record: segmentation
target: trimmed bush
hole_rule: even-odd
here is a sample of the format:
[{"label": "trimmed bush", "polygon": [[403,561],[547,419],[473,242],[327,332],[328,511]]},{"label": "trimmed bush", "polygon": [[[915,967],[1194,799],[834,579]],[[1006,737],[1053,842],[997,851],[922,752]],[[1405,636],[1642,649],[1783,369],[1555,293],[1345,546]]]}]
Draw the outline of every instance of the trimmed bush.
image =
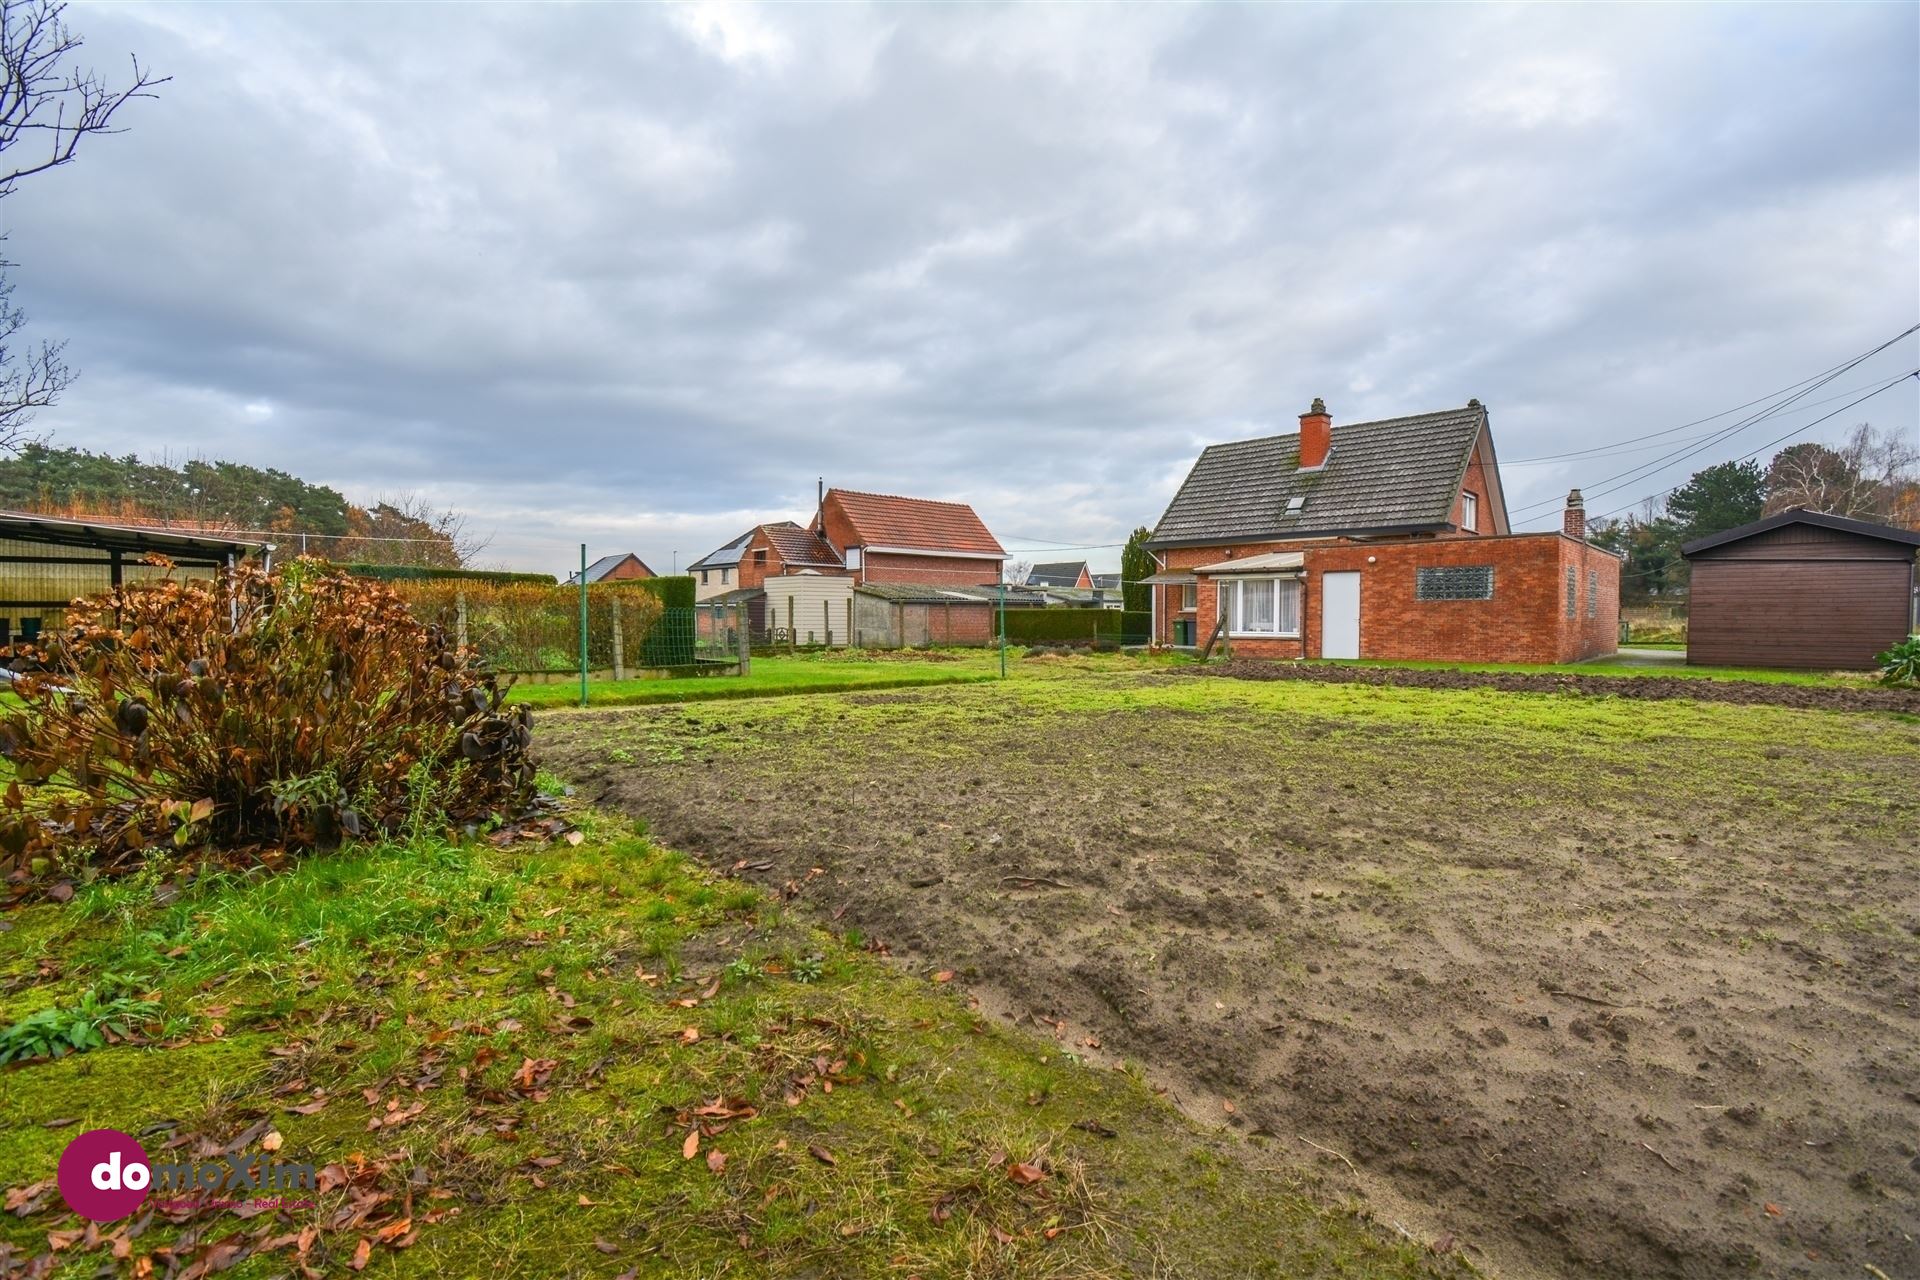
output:
[{"label": "trimmed bush", "polygon": [[1121,611],[1121,637],[1124,644],[1146,644],[1152,639],[1152,613],[1150,609],[1132,610]]},{"label": "trimmed bush", "polygon": [[691,664],[696,647],[695,583],[691,574],[594,584],[594,588],[652,595],[665,609],[657,624],[647,633],[641,656],[641,665],[652,667],[669,667]]},{"label": "trimmed bush", "polygon": [[[0,809],[0,866],[22,879],[34,859],[91,860],[110,869],[137,864],[149,846],[251,850],[330,848],[346,838],[476,824],[520,813],[533,798],[530,716],[501,708],[502,691],[442,629],[420,623],[392,587],[305,559],[270,575],[246,565],[211,580],[173,578],[130,586],[74,602],[63,633],[13,663],[24,710],[0,722],[0,747],[19,780]],[[43,789],[30,810],[25,791]]]},{"label": "trimmed bush", "polygon": [[1060,644],[1080,646],[1118,643],[1123,629],[1123,611],[1088,608],[1048,608],[1010,609],[1005,612],[1006,633],[1009,643],[1028,644]]}]

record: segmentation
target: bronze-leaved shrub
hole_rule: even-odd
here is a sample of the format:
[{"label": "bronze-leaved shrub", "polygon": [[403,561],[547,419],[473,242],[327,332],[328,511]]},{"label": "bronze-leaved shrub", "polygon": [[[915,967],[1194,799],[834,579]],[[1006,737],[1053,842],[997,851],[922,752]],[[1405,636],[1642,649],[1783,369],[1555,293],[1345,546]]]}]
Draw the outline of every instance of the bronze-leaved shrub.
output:
[{"label": "bronze-leaved shrub", "polygon": [[498,682],[440,628],[420,623],[390,587],[305,560],[271,574],[246,565],[212,579],[170,578],[111,591],[73,604],[63,631],[14,665],[23,710],[0,721],[0,748],[16,774],[0,810],[0,867],[17,874],[39,855],[127,866],[155,843],[231,850],[328,848],[347,838],[478,823],[524,809],[533,794],[529,715],[503,709]]}]

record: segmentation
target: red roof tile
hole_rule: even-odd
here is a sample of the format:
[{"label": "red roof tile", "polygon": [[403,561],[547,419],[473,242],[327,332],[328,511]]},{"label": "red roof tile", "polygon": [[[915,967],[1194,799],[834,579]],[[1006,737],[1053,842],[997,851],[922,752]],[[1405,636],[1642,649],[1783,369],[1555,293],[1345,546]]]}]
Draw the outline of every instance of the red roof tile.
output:
[{"label": "red roof tile", "polygon": [[1006,552],[968,504],[830,489],[826,501],[836,502],[856,532],[861,545],[954,551],[1004,556]]},{"label": "red roof tile", "polygon": [[770,544],[778,553],[782,562],[787,565],[808,566],[841,566],[843,562],[828,544],[813,532],[791,521],[760,526]]}]

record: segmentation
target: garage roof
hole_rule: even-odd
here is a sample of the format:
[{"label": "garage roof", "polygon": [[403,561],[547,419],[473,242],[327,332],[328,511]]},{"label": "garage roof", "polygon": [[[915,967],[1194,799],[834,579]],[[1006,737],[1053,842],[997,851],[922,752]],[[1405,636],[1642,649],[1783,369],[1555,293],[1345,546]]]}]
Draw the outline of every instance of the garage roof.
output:
[{"label": "garage roof", "polygon": [[1682,554],[1687,557],[1792,524],[1804,524],[1908,546],[1920,547],[1920,532],[1801,508],[1793,508],[1771,517],[1689,542],[1680,547]]}]

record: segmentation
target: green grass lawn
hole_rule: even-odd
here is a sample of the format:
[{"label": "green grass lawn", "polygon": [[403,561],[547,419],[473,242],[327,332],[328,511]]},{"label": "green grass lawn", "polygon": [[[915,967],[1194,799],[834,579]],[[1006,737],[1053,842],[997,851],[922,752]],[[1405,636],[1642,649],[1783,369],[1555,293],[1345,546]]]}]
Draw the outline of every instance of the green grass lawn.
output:
[{"label": "green grass lawn", "polygon": [[1354,661],[1325,660],[1332,665],[1502,673],[1591,675],[1637,677],[1666,676],[1824,687],[1861,687],[1875,682],[1872,673],[1833,673],[1744,668],[1690,666],[1683,663],[1662,664],[1603,659],[1574,664],[1537,665],[1505,663],[1460,663],[1371,660]]},{"label": "green grass lawn", "polygon": [[[1233,1155],[1227,1138],[1184,1121],[1133,1072],[1093,1070],[1057,1044],[994,1026],[939,975],[905,972],[864,950],[860,939],[802,927],[754,888],[708,874],[623,821],[581,809],[578,846],[381,846],[312,857],[275,876],[212,876],[186,886],[161,874],[83,887],[71,903],[14,910],[0,933],[0,1029],[37,1014],[68,1026],[90,997],[133,1018],[142,1041],[0,1069],[0,1184],[23,1209],[0,1219],[0,1254],[32,1259],[54,1247],[69,1269],[135,1275],[144,1264],[240,1259],[228,1275],[345,1274],[358,1257],[377,1275],[1082,1276],[1112,1275],[1405,1277],[1456,1273],[1456,1266],[1314,1197],[1297,1177]],[[177,1159],[240,1139],[240,1160],[267,1150],[323,1171],[316,1204],[243,1218],[217,1207],[87,1236],[43,1183],[74,1133],[116,1127]]]},{"label": "green grass lawn", "polygon": [[[917,657],[911,651],[878,657],[830,652],[795,656],[753,658],[747,676],[707,676],[589,682],[589,706],[616,706],[908,687],[998,678],[998,651],[948,650]],[[578,706],[578,682],[551,684],[516,684],[508,700],[540,706]]]}]

